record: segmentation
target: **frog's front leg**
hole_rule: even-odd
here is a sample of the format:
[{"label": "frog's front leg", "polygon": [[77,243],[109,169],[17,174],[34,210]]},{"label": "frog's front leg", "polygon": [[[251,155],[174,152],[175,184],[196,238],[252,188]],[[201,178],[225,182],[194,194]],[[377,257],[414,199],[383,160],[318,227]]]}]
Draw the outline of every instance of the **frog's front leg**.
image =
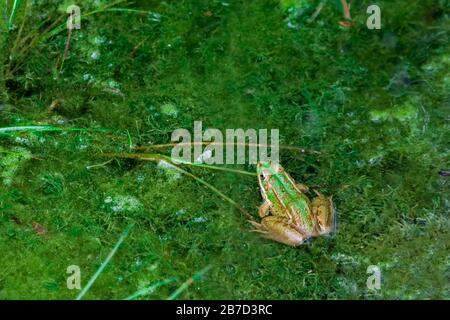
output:
[{"label": "frog's front leg", "polygon": [[259,208],[259,215],[262,219],[263,218],[270,214],[269,213],[271,205],[268,201],[265,201]]},{"label": "frog's front leg", "polygon": [[335,232],[335,218],[335,210],[332,199],[324,196],[320,193],[314,189],[314,191],[318,196],[311,201],[311,210],[314,216],[316,221],[315,236],[327,234],[331,232]]},{"label": "frog's front leg", "polygon": [[264,238],[270,239],[287,245],[294,246],[298,246],[302,244],[307,238],[306,236],[299,232],[288,223],[287,219],[277,216],[269,216],[262,219],[261,223],[257,223],[253,221],[249,221],[257,230],[253,230],[262,234]]}]

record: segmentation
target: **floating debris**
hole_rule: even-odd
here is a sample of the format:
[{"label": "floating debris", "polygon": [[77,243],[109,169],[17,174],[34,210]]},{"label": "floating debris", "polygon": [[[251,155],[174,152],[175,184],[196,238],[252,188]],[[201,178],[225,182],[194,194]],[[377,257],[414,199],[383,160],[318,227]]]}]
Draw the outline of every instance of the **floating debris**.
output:
[{"label": "floating debris", "polygon": [[77,149],[81,151],[84,150],[88,149],[89,146],[87,141],[84,138],[78,137],[77,142],[78,142],[77,147]]},{"label": "floating debris", "polygon": [[115,95],[122,96],[124,95],[121,90],[120,88],[120,84],[114,80],[108,80],[104,82],[103,81],[102,85],[104,88],[103,90],[107,92],[109,92]]},{"label": "floating debris", "polygon": [[39,235],[42,236],[48,233],[48,231],[44,226],[40,224],[35,221],[32,222],[32,227],[35,232]]},{"label": "floating debris", "polygon": [[140,184],[142,184],[145,180],[145,176],[143,175],[139,175],[136,177],[136,181]]},{"label": "floating debris", "polygon": [[174,214],[179,217],[184,215],[186,212],[186,210],[185,209],[181,209],[179,210]]},{"label": "floating debris", "polygon": [[127,195],[118,195],[113,197],[109,196],[104,199],[104,208],[113,212],[114,213],[127,213],[140,211],[144,208],[142,203],[136,197]]},{"label": "floating debris", "polygon": [[197,217],[192,220],[196,223],[205,223],[207,220],[207,218],[205,217]]},{"label": "floating debris", "polygon": [[95,38],[94,36],[93,43],[97,45],[102,45],[107,43],[108,41],[107,37],[103,36],[96,36]]},{"label": "floating debris", "polygon": [[178,114],[178,110],[174,104],[170,103],[166,103],[161,106],[161,113],[168,116],[176,117]]},{"label": "floating debris", "polygon": [[176,170],[176,166],[174,166],[174,165],[167,162],[163,160],[160,160],[158,163],[158,167],[161,168],[169,168],[175,170]]},{"label": "floating debris", "polygon": [[162,18],[161,14],[154,12],[150,12],[148,16],[148,19],[153,22],[159,23],[161,22],[161,18]]},{"label": "floating debris", "polygon": [[442,177],[446,177],[450,176],[450,170],[441,170],[440,172],[439,170],[439,175],[444,176]]},{"label": "floating debris", "polygon": [[96,51],[92,53],[90,57],[92,58],[90,59],[97,60],[98,60],[100,56],[100,53]]},{"label": "floating debris", "polygon": [[94,80],[95,80],[94,76],[93,76],[90,74],[84,74],[83,76],[83,80],[86,81],[90,82]]},{"label": "floating debris", "polygon": [[170,179],[176,180],[181,178],[181,174],[178,170],[176,166],[163,160],[160,160],[158,163],[157,167],[165,170],[165,171],[168,175]]},{"label": "floating debris", "polygon": [[31,143],[30,139],[21,137],[16,137],[14,141],[19,144],[23,145],[28,146],[32,145],[32,141]]},{"label": "floating debris", "polygon": [[375,155],[377,156],[372,157],[368,160],[368,164],[371,166],[375,166],[380,164],[383,159],[383,155]]}]

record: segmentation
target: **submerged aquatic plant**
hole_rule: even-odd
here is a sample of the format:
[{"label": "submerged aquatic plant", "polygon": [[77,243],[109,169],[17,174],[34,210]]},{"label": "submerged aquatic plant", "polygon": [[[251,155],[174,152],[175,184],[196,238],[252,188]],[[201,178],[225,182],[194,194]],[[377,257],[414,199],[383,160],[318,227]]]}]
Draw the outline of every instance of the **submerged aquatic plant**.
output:
[{"label": "submerged aquatic plant", "polygon": [[125,239],[127,238],[131,231],[134,226],[133,224],[129,224],[125,229],[113,248],[110,252],[106,258],[88,282],[83,288],[79,294],[77,295],[76,300],[81,300],[90,289],[97,279],[105,269],[112,259]]},{"label": "submerged aquatic plant", "polygon": [[17,172],[32,156],[31,152],[26,149],[22,147],[16,147],[9,149],[5,149],[0,146],[0,177],[5,185],[10,186],[13,182]]},{"label": "submerged aquatic plant", "polygon": [[[52,12],[46,14],[46,18],[38,25],[34,25],[34,20],[29,18],[36,9],[31,6],[27,0],[15,0],[12,7],[7,26],[8,33],[1,38],[0,46],[5,56],[0,57],[7,62],[0,75],[0,83],[13,78],[23,66],[27,58],[38,45],[42,44],[63,32],[67,29],[67,24],[66,19],[72,20],[72,13],[68,17],[65,6],[63,12]],[[90,2],[86,7],[92,7],[91,11],[82,13],[82,19],[104,13],[112,12],[136,14],[145,14],[149,15],[153,12],[143,10],[115,7],[119,4],[126,1],[120,0],[111,3],[105,2],[97,3],[93,9]],[[70,27],[68,33],[68,38],[65,45],[59,65],[59,70],[61,72],[65,61],[68,57],[68,53],[73,31]],[[13,27],[16,23],[21,25],[18,32],[15,32]],[[5,6],[5,12],[8,12],[9,7]]]},{"label": "submerged aquatic plant", "polygon": [[[287,28],[288,9],[275,10],[273,1],[126,1],[82,0],[82,29],[73,32],[67,57],[61,69],[68,36],[66,6],[70,1],[8,1],[8,20],[0,19],[0,128],[1,160],[9,156],[17,144],[39,161],[21,160],[9,186],[0,178],[0,270],[0,299],[74,299],[74,291],[65,288],[65,268],[69,263],[82,266],[84,287],[92,274],[98,274],[84,298],[138,299],[180,297],[199,299],[247,299],[444,298],[448,296],[446,284],[448,221],[448,97],[448,31],[443,0],[407,2],[380,0],[383,11],[383,29],[375,31],[365,29],[365,3],[347,0],[355,20],[353,31],[338,27],[344,14],[341,0],[282,1],[288,5],[298,3],[305,11],[292,12],[296,29]],[[182,162],[169,167],[170,134],[177,128],[187,128],[198,118],[214,128],[280,128],[281,143],[320,151],[282,149],[282,163],[297,181],[313,186],[339,186],[332,191],[340,216],[340,232],[330,241],[323,239],[295,251],[260,239],[248,233],[245,221],[234,209],[234,203],[256,217],[260,200],[253,166],[210,166]],[[378,265],[383,273],[382,289],[376,294],[366,291],[367,265]],[[129,222],[136,226],[100,273],[95,273]],[[113,211],[117,195],[139,199],[142,211]],[[215,267],[202,284],[190,277],[213,261]],[[39,125],[47,123],[86,130],[70,131]],[[14,3],[18,4],[11,30],[7,31]],[[392,77],[406,65],[409,76]],[[33,231],[35,221],[49,232]],[[3,15],[5,1],[0,1],[0,11]],[[149,9],[160,14],[140,13]]]}]

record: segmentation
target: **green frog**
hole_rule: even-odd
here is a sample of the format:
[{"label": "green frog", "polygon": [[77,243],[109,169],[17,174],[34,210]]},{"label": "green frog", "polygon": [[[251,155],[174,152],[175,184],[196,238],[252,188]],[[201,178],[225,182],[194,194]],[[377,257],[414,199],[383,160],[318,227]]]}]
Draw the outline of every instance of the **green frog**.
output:
[{"label": "green frog", "polygon": [[259,210],[259,215],[262,219],[260,223],[253,221],[248,221],[255,227],[255,231],[260,233],[266,238],[291,246],[298,246],[304,243],[309,238],[327,234],[335,231],[335,208],[331,197],[328,198],[315,190],[314,191],[317,196],[311,200],[306,195],[309,190],[308,186],[295,182],[293,179],[278,162],[269,161],[271,162],[259,162],[257,165],[257,172],[260,189],[264,201]]}]

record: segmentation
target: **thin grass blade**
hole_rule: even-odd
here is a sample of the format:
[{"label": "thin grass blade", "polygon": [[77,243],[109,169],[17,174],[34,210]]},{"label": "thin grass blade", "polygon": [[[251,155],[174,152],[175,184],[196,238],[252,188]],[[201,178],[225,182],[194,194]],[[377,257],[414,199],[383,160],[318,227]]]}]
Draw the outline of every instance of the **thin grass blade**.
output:
[{"label": "thin grass blade", "polygon": [[196,281],[200,280],[211,268],[211,264],[195,274],[190,278],[187,280],[176,290],[166,299],[168,300],[174,300],[178,298],[188,287]]},{"label": "thin grass blade", "polygon": [[8,31],[11,31],[13,26],[16,14],[20,7],[22,1],[20,0],[15,0],[13,6],[11,14],[9,19],[8,26]]},{"label": "thin grass blade", "polygon": [[154,291],[160,287],[176,281],[177,278],[176,277],[172,277],[158,282],[154,284],[149,287],[142,289],[138,291],[124,299],[125,300],[134,300],[139,297],[149,294],[153,293]]},{"label": "thin grass blade", "polygon": [[114,256],[122,243],[128,236],[134,225],[135,224],[131,224],[126,227],[126,228],[117,242],[107,257],[100,266],[95,273],[91,278],[87,284],[82,290],[76,298],[76,300],[81,300],[83,297],[89,290],[106,267]]}]

